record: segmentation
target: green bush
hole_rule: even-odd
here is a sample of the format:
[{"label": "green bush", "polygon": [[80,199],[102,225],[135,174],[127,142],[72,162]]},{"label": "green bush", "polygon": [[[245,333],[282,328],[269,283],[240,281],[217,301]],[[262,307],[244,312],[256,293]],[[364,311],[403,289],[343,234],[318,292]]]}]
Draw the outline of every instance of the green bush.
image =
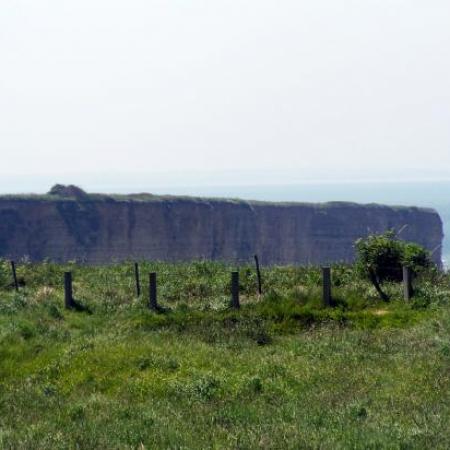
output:
[{"label": "green bush", "polygon": [[432,264],[429,252],[421,246],[414,243],[402,241],[397,239],[393,231],[389,231],[379,235],[373,235],[357,240],[355,244],[357,252],[357,265],[358,271],[371,281],[374,274],[379,282],[383,282],[387,281],[398,282],[402,280],[402,266],[410,267],[415,274],[425,269],[431,267]]},{"label": "green bush", "polygon": [[411,268],[415,274],[423,271],[425,269],[431,268],[433,264],[432,264],[430,252],[421,246],[417,244],[408,242],[402,242],[402,264],[407,267]]}]

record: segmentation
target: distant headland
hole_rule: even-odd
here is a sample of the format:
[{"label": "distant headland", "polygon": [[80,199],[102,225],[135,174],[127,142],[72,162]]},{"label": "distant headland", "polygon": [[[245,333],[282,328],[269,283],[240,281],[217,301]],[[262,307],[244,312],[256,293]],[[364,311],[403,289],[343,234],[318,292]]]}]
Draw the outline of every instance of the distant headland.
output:
[{"label": "distant headland", "polygon": [[34,261],[48,259],[61,262],[71,260],[97,264],[132,259],[179,261],[202,259],[233,261],[246,261],[258,254],[263,264],[323,264],[354,261],[354,240],[372,233],[380,233],[390,229],[402,230],[400,238],[418,243],[430,250],[436,263],[441,264],[441,248],[443,236],[442,221],[436,211],[427,208],[386,206],[375,204],[360,204],[345,202],[315,203],[244,201],[245,200],[152,195],[147,193],[124,195],[87,193],[76,186],[55,185],[46,195],[0,195],[0,257],[17,259],[26,257]]}]

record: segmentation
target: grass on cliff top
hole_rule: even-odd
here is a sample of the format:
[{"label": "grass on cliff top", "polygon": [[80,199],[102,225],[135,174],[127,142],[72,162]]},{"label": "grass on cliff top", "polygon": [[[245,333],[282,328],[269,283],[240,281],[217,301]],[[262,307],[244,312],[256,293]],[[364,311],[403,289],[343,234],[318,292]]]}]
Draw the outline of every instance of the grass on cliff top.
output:
[{"label": "grass on cliff top", "polygon": [[[142,299],[135,298],[132,264],[123,264],[107,267],[22,263],[18,268],[19,279],[25,284],[17,294],[10,287],[9,265],[0,262],[0,448],[27,449],[55,448],[59,449],[248,448],[450,448],[450,346],[449,275],[431,273],[416,281],[417,297],[408,305],[401,300],[401,285],[386,286],[393,299],[388,304],[378,300],[371,286],[359,278],[352,267],[337,266],[333,268],[335,308],[322,308],[319,268],[276,267],[263,270],[265,296],[258,300],[254,270],[249,266],[240,267],[242,310],[233,312],[228,308],[231,265],[216,263],[199,262],[188,264],[142,263],[143,286],[150,270],[158,273],[160,303],[166,311],[154,314],[145,307],[147,292],[144,285]],[[69,269],[74,273],[74,297],[87,308],[83,313],[63,310],[62,274]]]},{"label": "grass on cliff top", "polygon": [[0,200],[19,201],[24,201],[56,202],[67,201],[80,203],[103,202],[131,202],[142,203],[179,202],[210,203],[246,205],[268,205],[285,207],[286,206],[297,206],[312,207],[317,209],[324,210],[331,208],[357,208],[364,207],[388,209],[398,211],[423,211],[435,213],[435,209],[431,208],[401,205],[386,205],[374,203],[365,204],[346,201],[316,202],[288,201],[267,201],[236,198],[216,197],[204,197],[181,195],[170,195],[146,193],[126,194],[118,194],[88,193],[83,197],[79,198],[75,196],[66,196],[50,194],[6,194],[0,195]]}]

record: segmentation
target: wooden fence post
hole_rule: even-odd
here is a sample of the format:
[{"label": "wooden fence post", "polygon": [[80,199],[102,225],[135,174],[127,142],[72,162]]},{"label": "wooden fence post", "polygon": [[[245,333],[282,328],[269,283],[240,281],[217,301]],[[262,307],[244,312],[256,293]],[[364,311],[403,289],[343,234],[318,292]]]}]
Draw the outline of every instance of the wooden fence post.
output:
[{"label": "wooden fence post", "polygon": [[232,272],[231,275],[231,288],[232,294],[231,307],[237,309],[241,308],[240,307],[239,294],[239,272]]},{"label": "wooden fence post", "polygon": [[11,260],[10,262],[11,266],[13,281],[16,292],[19,290],[18,282],[17,278],[15,262]]},{"label": "wooden fence post", "polygon": [[70,272],[65,272],[64,275],[64,280],[65,302],[65,308],[68,309],[72,309],[75,307],[75,303],[73,298],[72,277],[72,273]]},{"label": "wooden fence post", "polygon": [[323,293],[323,304],[326,306],[331,306],[332,302],[331,293],[331,271],[330,267],[322,267],[322,271]]},{"label": "wooden fence post", "polygon": [[149,276],[149,308],[153,310],[158,310],[157,297],[157,274],[155,273],[150,273]]},{"label": "wooden fence post", "polygon": [[411,270],[409,267],[403,266],[403,282],[404,300],[406,301],[410,301],[410,300],[413,296],[412,275]]},{"label": "wooden fence post", "polygon": [[262,285],[260,267],[259,262],[258,255],[255,254],[254,256],[256,267],[257,278],[258,286],[258,293],[260,297],[262,294]]},{"label": "wooden fence post", "polygon": [[134,270],[136,289],[136,293],[137,297],[140,297],[141,293],[140,280],[139,271],[139,267],[138,263],[135,263],[134,266]]}]

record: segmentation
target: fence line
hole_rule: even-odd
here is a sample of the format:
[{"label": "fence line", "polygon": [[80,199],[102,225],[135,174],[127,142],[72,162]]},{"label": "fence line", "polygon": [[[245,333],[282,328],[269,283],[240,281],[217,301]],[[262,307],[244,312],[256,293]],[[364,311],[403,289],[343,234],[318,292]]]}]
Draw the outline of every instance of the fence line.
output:
[{"label": "fence line", "polygon": [[10,261],[11,268],[12,272],[13,281],[16,292],[19,290],[18,281],[17,279],[16,266],[14,261]]},{"label": "fence line", "polygon": [[156,311],[159,309],[157,301],[157,273],[153,272],[149,274],[149,308],[152,310]]},{"label": "fence line", "polygon": [[[333,304],[332,289],[332,268],[328,267],[321,267],[322,275],[321,281],[322,287],[322,299],[324,307],[331,307]],[[129,277],[128,282],[121,283],[117,282],[112,283],[113,286],[125,286],[128,288],[133,288],[133,274],[137,298],[141,296],[140,275],[139,263],[133,263],[134,272],[130,265],[130,272],[122,275]],[[64,272],[64,295],[65,307],[69,309],[76,309],[77,305],[73,297],[73,279],[71,270]],[[415,294],[413,286],[413,273],[411,269],[403,266],[402,271],[403,296],[405,301],[410,301]],[[230,306],[236,309],[240,309],[240,290],[239,271],[235,270],[231,272],[231,282],[230,286],[231,296],[231,301]],[[160,309],[157,298],[157,272],[149,272],[149,309],[156,311]],[[262,293],[262,279],[258,256],[254,254],[256,273],[256,281],[259,297]],[[19,284],[17,276],[16,265],[15,261],[10,261],[14,290],[19,291]],[[112,286],[108,280],[102,283],[95,281],[95,285]],[[45,286],[54,287],[61,287],[61,285],[47,285]],[[395,269],[400,269],[396,266]]]},{"label": "fence line", "polygon": [[134,265],[134,269],[136,288],[136,296],[139,297],[140,297],[141,293],[140,280],[139,271],[139,267],[138,263],[135,263]]}]

